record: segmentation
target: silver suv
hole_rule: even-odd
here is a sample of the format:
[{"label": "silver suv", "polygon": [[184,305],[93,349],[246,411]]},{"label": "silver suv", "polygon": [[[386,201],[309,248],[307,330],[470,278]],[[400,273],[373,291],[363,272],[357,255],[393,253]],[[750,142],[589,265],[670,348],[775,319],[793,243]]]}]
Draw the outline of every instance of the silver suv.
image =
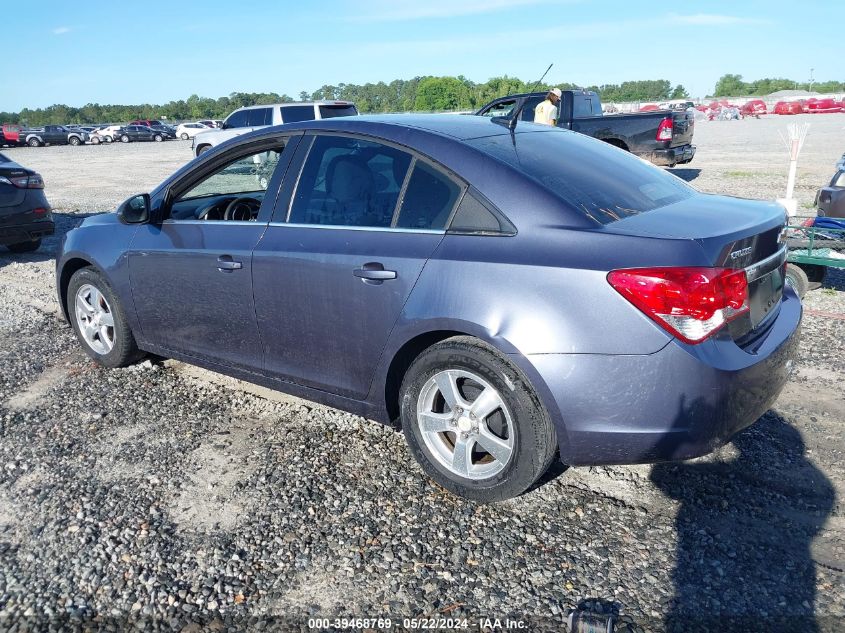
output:
[{"label": "silver suv", "polygon": [[344,116],[353,116],[359,114],[353,102],[344,101],[314,101],[248,106],[237,109],[227,117],[220,128],[201,132],[194,137],[192,148],[194,155],[198,156],[225,141],[253,130],[279,124]]}]

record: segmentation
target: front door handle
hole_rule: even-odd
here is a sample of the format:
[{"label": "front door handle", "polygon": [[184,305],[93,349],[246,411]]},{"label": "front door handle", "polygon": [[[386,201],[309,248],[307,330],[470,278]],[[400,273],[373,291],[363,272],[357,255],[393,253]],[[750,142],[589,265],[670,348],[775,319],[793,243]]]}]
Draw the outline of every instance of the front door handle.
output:
[{"label": "front door handle", "polygon": [[397,275],[396,271],[390,270],[385,270],[383,264],[376,262],[370,262],[365,264],[361,268],[353,269],[353,274],[357,277],[361,278],[364,283],[373,284],[380,284],[387,280],[396,279]]},{"label": "front door handle", "polygon": [[242,262],[232,260],[234,259],[229,255],[221,255],[217,260],[217,267],[219,271],[230,273],[235,270],[239,270],[243,268]]}]

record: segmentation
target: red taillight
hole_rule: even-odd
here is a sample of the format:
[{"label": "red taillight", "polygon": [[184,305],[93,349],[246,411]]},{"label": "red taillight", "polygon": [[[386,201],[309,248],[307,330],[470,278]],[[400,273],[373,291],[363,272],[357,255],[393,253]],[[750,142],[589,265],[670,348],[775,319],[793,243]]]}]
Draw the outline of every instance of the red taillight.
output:
[{"label": "red taillight", "polygon": [[670,116],[661,121],[658,127],[656,137],[656,141],[671,141],[673,134],[673,120]]},{"label": "red taillight", "polygon": [[32,210],[33,214],[38,216],[47,214],[47,209],[43,208],[36,208]]},{"label": "red taillight", "polygon": [[5,182],[6,184],[10,184],[18,188],[43,189],[44,187],[44,183],[42,177],[38,174],[29,175],[10,177],[0,177],[0,182]]},{"label": "red taillight", "polygon": [[805,227],[810,227],[814,226],[814,218],[807,218],[802,222],[802,226]]},{"label": "red taillight", "polygon": [[620,294],[671,334],[690,344],[700,343],[713,334],[725,324],[749,310],[747,277],[744,270],[696,267],[677,268],[649,268],[616,270],[608,274],[608,281]]}]

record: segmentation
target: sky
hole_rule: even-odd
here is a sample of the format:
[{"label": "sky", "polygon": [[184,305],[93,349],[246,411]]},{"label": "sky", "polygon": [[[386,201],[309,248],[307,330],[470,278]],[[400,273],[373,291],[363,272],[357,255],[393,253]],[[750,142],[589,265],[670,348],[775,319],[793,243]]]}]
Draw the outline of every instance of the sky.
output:
[{"label": "sky", "polygon": [[62,104],[79,107],[87,103],[114,104],[162,103],[195,95],[215,98],[235,92],[276,92],[297,98],[301,90],[311,92],[326,84],[379,82],[425,75],[462,75],[478,83],[505,74],[536,81],[550,63],[554,64],[546,80],[587,86],[641,79],[665,79],[685,86],[693,98],[709,95],[721,74],[738,73],[747,81],[770,76],[808,81],[811,67],[816,80],[845,80],[841,43],[845,4],[842,0],[709,0],[705,2],[658,2],[603,0],[321,0],[317,2],[205,0],[201,3],[152,0],[142,2],[42,0],[28,3],[19,22],[27,28],[4,29],[2,40],[7,69],[0,81],[0,112]]}]

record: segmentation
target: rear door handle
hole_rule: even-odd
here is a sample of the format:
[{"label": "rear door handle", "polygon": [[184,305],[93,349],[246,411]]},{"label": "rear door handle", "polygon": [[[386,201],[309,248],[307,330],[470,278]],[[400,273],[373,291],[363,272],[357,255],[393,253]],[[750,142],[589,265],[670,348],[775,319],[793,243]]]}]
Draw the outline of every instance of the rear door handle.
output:
[{"label": "rear door handle", "polygon": [[385,270],[383,264],[376,262],[370,262],[365,264],[361,268],[353,269],[353,274],[357,277],[361,278],[364,283],[373,284],[380,284],[387,280],[396,279],[397,275],[396,271],[390,270]]},{"label": "rear door handle", "polygon": [[235,270],[239,270],[243,268],[242,262],[236,261],[233,260],[232,256],[228,255],[221,255],[217,260],[217,267],[219,271],[229,273]]}]

